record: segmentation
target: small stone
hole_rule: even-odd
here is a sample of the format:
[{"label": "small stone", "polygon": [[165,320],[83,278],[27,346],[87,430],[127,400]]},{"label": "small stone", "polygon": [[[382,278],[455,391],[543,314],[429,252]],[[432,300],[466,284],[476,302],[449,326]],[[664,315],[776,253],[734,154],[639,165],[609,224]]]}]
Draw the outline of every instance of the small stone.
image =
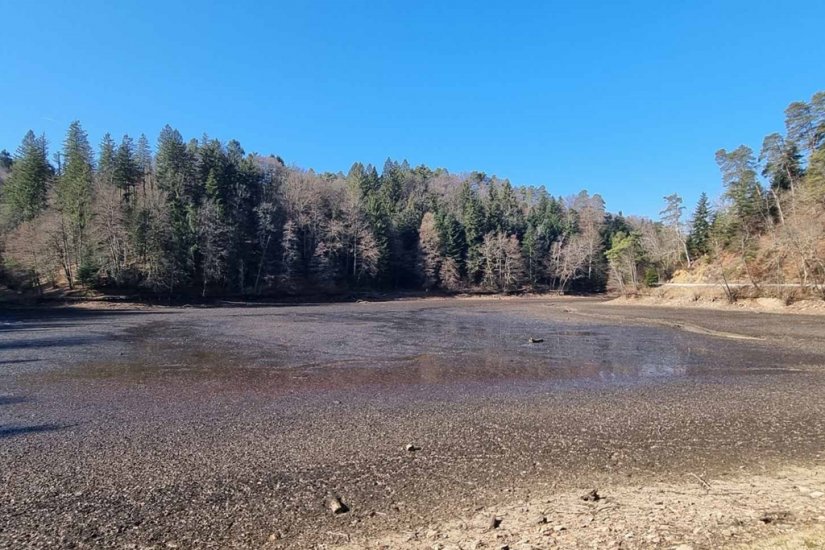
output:
[{"label": "small stone", "polygon": [[340,498],[336,496],[331,496],[326,501],[326,506],[332,513],[337,515],[342,514],[349,512],[349,508]]},{"label": "small stone", "polygon": [[508,544],[504,544],[499,547],[499,550],[510,550],[510,546]]},{"label": "small stone", "polygon": [[822,491],[814,491],[808,494],[808,496],[811,498],[819,498],[825,495]]},{"label": "small stone", "polygon": [[791,513],[787,511],[770,511],[762,514],[759,519],[762,523],[769,524],[781,522],[787,520],[791,517]]},{"label": "small stone", "polygon": [[408,452],[414,452],[420,450],[422,448],[411,443],[405,446],[405,450]]},{"label": "small stone", "polygon": [[541,515],[536,517],[534,523],[540,525],[546,524],[547,523],[547,519],[545,516]]},{"label": "small stone", "polygon": [[532,337],[530,338],[529,339],[529,343],[534,344],[541,343],[545,342],[543,338],[536,338]]},{"label": "small stone", "polygon": [[557,525],[553,527],[553,531],[558,533],[566,530],[566,527],[562,525]]},{"label": "small stone", "polygon": [[489,528],[492,529],[496,529],[501,525],[502,519],[502,518],[496,516],[492,516],[490,519],[489,524]]},{"label": "small stone", "polygon": [[587,501],[595,502],[600,500],[603,498],[598,492],[595,488],[588,493],[587,494],[582,496],[582,500]]}]

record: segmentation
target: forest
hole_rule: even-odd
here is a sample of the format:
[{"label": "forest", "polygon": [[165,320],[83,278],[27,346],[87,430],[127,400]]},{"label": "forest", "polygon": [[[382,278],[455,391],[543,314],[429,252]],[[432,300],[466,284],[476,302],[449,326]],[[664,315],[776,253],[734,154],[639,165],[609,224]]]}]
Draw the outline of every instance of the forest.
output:
[{"label": "forest", "polygon": [[758,154],[746,146],[716,152],[724,192],[716,201],[703,194],[689,213],[677,191],[665,197],[659,220],[608,212],[601,196],[583,191],[571,197],[552,196],[545,188],[513,186],[509,181],[477,172],[457,174],[388,159],[382,168],[355,162],[347,173],[320,173],[286,164],[280,157],[246,153],[238,141],[223,142],[209,137],[187,140],[171,126],[163,127],[154,147],[146,136],[114,138],[107,133],[95,149],[79,122],[72,122],[60,147],[51,148],[46,136],[28,131],[14,154],[0,151],[0,284],[14,290],[42,293],[51,290],[132,290],[163,296],[192,296],[326,294],[363,290],[421,290],[446,292],[603,291],[609,288],[632,294],[683,272],[709,282],[791,283],[821,295],[825,286],[825,91],[808,100],[791,103],[785,111],[786,132],[767,135]]}]

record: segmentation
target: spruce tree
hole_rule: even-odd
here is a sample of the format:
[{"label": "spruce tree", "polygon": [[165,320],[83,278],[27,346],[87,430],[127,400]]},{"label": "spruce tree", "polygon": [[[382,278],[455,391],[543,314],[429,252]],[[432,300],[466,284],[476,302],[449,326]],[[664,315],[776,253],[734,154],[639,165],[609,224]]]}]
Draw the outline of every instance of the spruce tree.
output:
[{"label": "spruce tree", "polygon": [[12,155],[5,149],[0,150],[0,168],[6,170],[10,170],[12,166],[14,161]]},{"label": "spruce tree", "polygon": [[187,145],[178,131],[167,125],[162,130],[158,140],[155,175],[158,187],[165,192],[169,223],[169,233],[166,245],[167,278],[170,282],[168,286],[171,293],[176,285],[185,283],[193,276],[194,254],[197,246],[195,233],[193,225],[196,224],[196,206],[192,201],[195,173],[193,163],[193,153],[197,153],[197,144]]},{"label": "spruce tree", "polygon": [[101,141],[97,174],[100,181],[110,185],[113,183],[113,175],[114,171],[116,150],[114,141],[109,133],[106,133]]},{"label": "spruce tree", "polygon": [[140,176],[140,169],[134,155],[134,146],[132,140],[128,135],[124,135],[115,155],[112,173],[112,182],[123,194],[124,198],[128,201],[132,194]]},{"label": "spruce tree", "polygon": [[5,184],[3,190],[3,201],[9,206],[12,222],[30,221],[46,207],[47,188],[49,179],[51,175],[51,168],[47,159],[47,144],[44,136],[36,137],[33,131],[28,131],[17,151],[16,159],[12,166],[11,174]]},{"label": "spruce tree", "polygon": [[152,172],[152,154],[149,142],[145,134],[141,134],[137,142],[137,145],[135,153],[135,159],[139,172],[141,183],[145,185]]},{"label": "spruce tree", "polygon": [[87,241],[87,230],[92,214],[93,180],[93,153],[86,134],[78,120],[71,123],[65,139],[62,157],[62,171],[57,179],[56,190],[57,206],[63,217],[66,229],[64,239],[66,243],[64,268],[69,285],[72,288],[74,273],[83,282],[90,279],[94,270],[91,263],[90,252]]},{"label": "spruce tree", "polygon": [[57,198],[62,210],[76,230],[82,232],[87,225],[90,212],[92,193],[93,158],[87,135],[78,121],[73,121],[70,126],[64,143],[63,156],[63,169],[57,184]]},{"label": "spruce tree", "polygon": [[689,245],[694,256],[705,255],[710,252],[710,243],[711,215],[709,201],[706,193],[702,192],[699,199],[691,221],[691,231],[689,237]]}]

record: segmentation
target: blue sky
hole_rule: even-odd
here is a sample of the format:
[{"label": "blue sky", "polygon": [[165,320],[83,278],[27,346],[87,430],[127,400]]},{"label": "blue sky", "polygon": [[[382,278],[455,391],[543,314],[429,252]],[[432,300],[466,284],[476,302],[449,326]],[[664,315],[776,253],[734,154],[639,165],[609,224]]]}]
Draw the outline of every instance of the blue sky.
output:
[{"label": "blue sky", "polygon": [[782,129],[785,105],[825,88],[825,43],[822,39],[825,2],[688,1],[562,2],[397,1],[283,2],[89,2],[0,0],[4,23],[0,35],[0,146],[13,151],[28,128],[45,133],[56,148],[71,120],[79,118],[96,144],[107,130],[114,135],[147,133],[153,143],[161,127],[168,122],[188,137],[237,138],[248,152],[280,154],[287,162],[319,170],[346,171],[355,160],[381,165],[387,157],[458,171],[478,170],[510,179],[515,184],[543,184],[555,195],[569,195],[583,188],[603,194],[610,210],[657,216],[663,195],[679,191],[691,207],[702,189],[717,196],[721,189],[713,152],[745,143],[758,150],[764,135]]}]

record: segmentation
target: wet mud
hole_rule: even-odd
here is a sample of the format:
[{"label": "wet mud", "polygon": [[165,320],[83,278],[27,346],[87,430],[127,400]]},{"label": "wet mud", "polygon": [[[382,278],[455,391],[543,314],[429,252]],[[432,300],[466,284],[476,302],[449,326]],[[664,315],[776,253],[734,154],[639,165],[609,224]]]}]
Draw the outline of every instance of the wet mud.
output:
[{"label": "wet mud", "polygon": [[[690,471],[702,475],[765,471],[783,464],[821,464],[825,451],[825,318],[748,313],[704,312],[613,306],[586,299],[486,300],[427,300],[366,304],[89,311],[67,309],[0,312],[0,547],[175,545],[182,547],[311,547],[339,542],[342,532],[355,538],[461,515],[500,500],[515,500],[537,491],[601,484],[670,482]],[[350,511],[332,515],[323,503],[331,494],[342,498]]]}]

